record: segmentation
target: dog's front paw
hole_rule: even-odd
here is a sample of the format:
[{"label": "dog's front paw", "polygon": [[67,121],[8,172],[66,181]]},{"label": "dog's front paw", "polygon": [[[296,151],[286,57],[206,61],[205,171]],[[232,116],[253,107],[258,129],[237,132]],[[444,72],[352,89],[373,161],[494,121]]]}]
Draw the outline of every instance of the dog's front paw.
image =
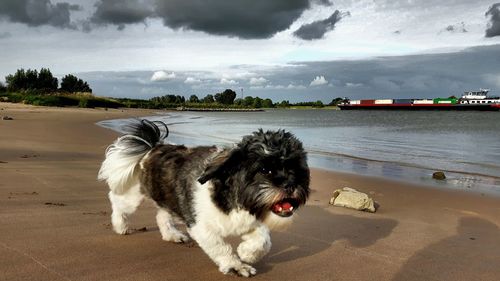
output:
[{"label": "dog's front paw", "polygon": [[253,264],[257,262],[269,251],[270,247],[270,243],[255,244],[250,241],[245,241],[238,246],[237,251],[239,257],[242,261],[246,263]]},{"label": "dog's front paw", "polygon": [[113,229],[115,232],[116,233],[122,235],[126,235],[130,233],[129,228],[128,230],[128,225],[124,224],[113,224]]},{"label": "dog's front paw", "polygon": [[227,274],[234,273],[240,276],[245,277],[249,277],[253,276],[257,273],[256,269],[249,265],[244,263],[239,262],[238,264],[227,265],[223,265],[219,266],[219,269],[222,273]]},{"label": "dog's front paw", "polygon": [[185,243],[190,241],[190,238],[186,235],[180,232],[172,232],[167,235],[162,235],[162,239],[166,241],[177,243]]}]

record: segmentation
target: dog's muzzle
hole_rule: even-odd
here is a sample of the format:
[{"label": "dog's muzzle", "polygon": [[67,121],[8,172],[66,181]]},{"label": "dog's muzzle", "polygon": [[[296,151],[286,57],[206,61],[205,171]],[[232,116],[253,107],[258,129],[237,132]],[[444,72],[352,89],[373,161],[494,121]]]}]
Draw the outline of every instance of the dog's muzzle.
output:
[{"label": "dog's muzzle", "polygon": [[293,215],[294,211],[298,208],[299,204],[298,201],[292,198],[287,198],[283,200],[274,204],[272,207],[271,211],[275,214],[281,217],[289,217]]}]

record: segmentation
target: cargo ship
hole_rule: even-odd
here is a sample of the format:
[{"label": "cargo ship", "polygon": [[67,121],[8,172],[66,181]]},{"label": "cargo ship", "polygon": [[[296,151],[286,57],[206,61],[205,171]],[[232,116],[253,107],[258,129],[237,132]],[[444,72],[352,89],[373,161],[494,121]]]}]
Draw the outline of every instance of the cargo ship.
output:
[{"label": "cargo ship", "polygon": [[478,91],[467,91],[459,98],[453,97],[445,98],[423,99],[380,99],[358,100],[346,100],[337,106],[342,110],[465,110],[488,111],[500,111],[500,97],[496,97],[488,96],[489,89],[481,89]]}]

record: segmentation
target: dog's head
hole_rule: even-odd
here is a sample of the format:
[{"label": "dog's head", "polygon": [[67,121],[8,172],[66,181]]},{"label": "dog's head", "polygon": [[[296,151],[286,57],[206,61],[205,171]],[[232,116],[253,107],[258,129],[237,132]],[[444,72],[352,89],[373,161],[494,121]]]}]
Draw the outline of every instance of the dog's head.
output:
[{"label": "dog's head", "polygon": [[[244,208],[261,220],[270,224],[283,224],[279,221],[288,221],[299,207],[305,204],[309,194],[310,173],[307,163],[307,158],[301,142],[290,133],[283,130],[265,132],[261,129],[249,136],[245,136],[236,148],[222,152],[208,166],[203,174],[199,179],[200,184],[210,180],[214,183],[214,188],[213,198],[216,203],[224,202],[221,207],[227,211],[235,207]],[[238,206],[232,206],[233,202]]]}]

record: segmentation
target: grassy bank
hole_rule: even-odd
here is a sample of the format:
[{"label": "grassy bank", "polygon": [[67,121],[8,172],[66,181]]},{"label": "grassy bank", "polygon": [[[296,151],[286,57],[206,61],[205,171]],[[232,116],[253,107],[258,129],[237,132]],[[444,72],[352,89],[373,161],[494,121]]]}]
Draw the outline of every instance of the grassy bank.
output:
[{"label": "grassy bank", "polygon": [[0,93],[0,101],[16,103],[20,103],[41,106],[49,106],[64,107],[68,106],[72,107],[93,108],[97,107],[112,108],[124,107],[124,104],[114,99],[99,97],[86,93],[67,94],[61,93],[46,94],[28,93],[19,93]]}]

